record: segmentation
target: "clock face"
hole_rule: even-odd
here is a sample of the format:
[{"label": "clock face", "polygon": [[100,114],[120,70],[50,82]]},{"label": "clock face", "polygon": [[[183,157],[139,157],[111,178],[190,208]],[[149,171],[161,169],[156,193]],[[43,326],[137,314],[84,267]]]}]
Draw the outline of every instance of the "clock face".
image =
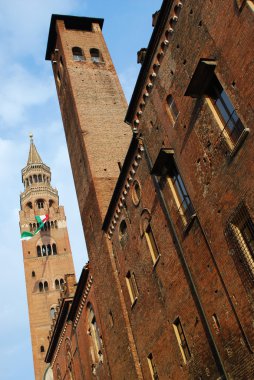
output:
[{"label": "clock face", "polygon": [[45,370],[45,371],[44,375],[43,380],[54,380],[53,377],[53,372],[50,366]]}]

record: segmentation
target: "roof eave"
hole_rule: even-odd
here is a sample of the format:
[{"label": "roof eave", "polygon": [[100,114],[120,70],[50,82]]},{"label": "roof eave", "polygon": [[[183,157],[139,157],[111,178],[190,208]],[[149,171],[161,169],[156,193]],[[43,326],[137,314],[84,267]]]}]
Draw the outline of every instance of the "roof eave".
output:
[{"label": "roof eave", "polygon": [[155,26],[147,49],[144,61],[141,67],[139,74],[132,96],[125,118],[125,122],[129,124],[133,124],[132,123],[139,99],[141,95],[143,88],[155,54],[157,50],[157,47],[169,15],[173,2],[173,0],[164,0],[161,7],[159,16]]},{"label": "roof eave", "polygon": [[93,22],[99,24],[101,29],[103,28],[104,19],[100,18],[81,17],[64,15],[52,14],[51,19],[48,38],[46,53],[45,59],[47,60],[51,60],[51,54],[55,46],[56,38],[57,38],[56,29],[56,21],[59,20],[63,20],[64,22],[69,24],[69,29],[84,30],[91,31],[92,26]]}]

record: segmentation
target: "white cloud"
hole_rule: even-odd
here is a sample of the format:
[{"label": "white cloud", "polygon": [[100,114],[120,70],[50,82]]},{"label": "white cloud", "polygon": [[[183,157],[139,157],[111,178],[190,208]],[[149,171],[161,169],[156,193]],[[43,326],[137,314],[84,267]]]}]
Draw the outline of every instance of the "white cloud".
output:
[{"label": "white cloud", "polygon": [[0,5],[0,22],[1,40],[0,44],[6,48],[4,51],[8,52],[8,60],[11,56],[32,55],[36,56],[46,44],[45,35],[49,28],[50,17],[52,13],[59,13],[68,14],[72,12],[78,4],[77,0],[22,0],[1,0]]},{"label": "white cloud", "polygon": [[1,100],[0,105],[0,129],[5,128],[11,125],[19,124],[25,120],[30,106],[39,105],[41,106],[53,96],[53,83],[49,79],[49,77],[39,76],[35,74],[31,74],[27,69],[18,64],[11,65],[3,71],[0,64],[0,79],[1,83],[0,90],[0,96]]}]

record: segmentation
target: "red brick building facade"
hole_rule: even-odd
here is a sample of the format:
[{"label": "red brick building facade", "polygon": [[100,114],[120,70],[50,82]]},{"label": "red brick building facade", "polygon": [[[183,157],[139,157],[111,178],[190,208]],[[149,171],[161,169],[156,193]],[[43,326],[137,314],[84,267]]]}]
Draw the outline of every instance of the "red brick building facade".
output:
[{"label": "red brick building facade", "polygon": [[[102,20],[53,16],[50,32],[47,56],[52,61],[84,230],[91,264],[93,280],[93,311],[98,323],[97,345],[101,338],[103,362],[88,354],[93,346],[85,323],[75,325],[70,316],[69,336],[80,326],[79,340],[84,346],[80,368],[87,372],[72,375],[76,379],[92,378],[135,379],[252,379],[254,375],[253,287],[254,269],[253,131],[252,126],[254,107],[253,79],[253,26],[254,14],[252,1],[194,1],[164,0],[154,22],[155,26],[142,65],[125,120],[132,128],[133,136],[118,177],[116,161],[122,161],[129,138],[126,128],[119,123],[125,105],[116,75],[101,35]],[[87,322],[90,309],[86,305],[84,318]],[[55,374],[54,361],[48,356]],[[62,69],[61,80],[57,76]]]}]

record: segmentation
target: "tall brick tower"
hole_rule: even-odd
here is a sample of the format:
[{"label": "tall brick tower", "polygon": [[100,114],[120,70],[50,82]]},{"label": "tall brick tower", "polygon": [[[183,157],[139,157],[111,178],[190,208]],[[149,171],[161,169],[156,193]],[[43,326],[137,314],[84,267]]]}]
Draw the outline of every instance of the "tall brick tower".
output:
[{"label": "tall brick tower", "polygon": [[60,292],[64,285],[64,275],[74,273],[74,267],[66,223],[66,219],[63,206],[59,206],[58,191],[51,186],[51,172],[49,167],[44,164],[39,155],[35,146],[31,134],[30,149],[26,167],[22,171],[22,181],[24,185],[24,191],[20,197],[20,230],[34,232],[37,227],[35,216],[48,214],[49,218],[41,231],[29,240],[22,241],[26,284],[33,355],[35,378],[37,380],[42,380],[46,367],[44,360],[45,354],[48,347],[48,335],[58,300],[60,296]]},{"label": "tall brick tower", "polygon": [[[72,169],[87,246],[91,269],[94,276],[94,288],[98,303],[99,316],[96,316],[100,329],[105,350],[110,347],[107,354],[111,369],[111,376],[118,379],[119,373],[128,373],[128,378],[140,378],[140,368],[130,325],[128,319],[117,273],[115,261],[107,238],[102,230],[102,224],[110,202],[119,173],[131,139],[131,132],[127,125],[123,122],[127,107],[126,101],[116,72],[102,34],[103,19],[94,18],[53,15],[51,21],[46,55],[46,59],[51,61],[57,89]],[[114,334],[110,323],[113,316],[114,323]],[[108,289],[106,296],[104,289]]]}]

